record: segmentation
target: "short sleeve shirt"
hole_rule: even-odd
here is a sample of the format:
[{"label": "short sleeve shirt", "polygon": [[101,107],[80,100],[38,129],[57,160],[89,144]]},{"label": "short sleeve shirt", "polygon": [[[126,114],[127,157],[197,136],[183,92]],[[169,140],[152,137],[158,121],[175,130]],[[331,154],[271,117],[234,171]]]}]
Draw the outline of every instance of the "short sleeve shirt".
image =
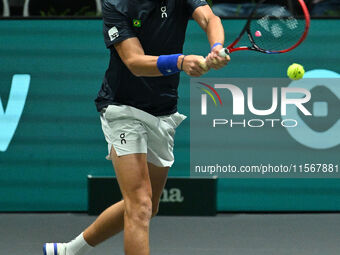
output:
[{"label": "short sleeve shirt", "polygon": [[167,76],[153,77],[137,77],[132,74],[122,61],[117,52],[113,46],[118,43],[130,38],[134,37],[138,38],[143,48],[146,55],[151,55],[155,56],[182,53],[186,30],[188,21],[195,9],[206,4],[205,0],[113,0],[103,0],[103,31],[106,47],[110,49],[110,62],[103,81],[101,88],[95,101],[98,111],[110,104],[123,104],[132,106],[147,112],[156,116],[167,115],[177,111],[177,103],[178,95],[177,91],[179,82],[179,73]]}]

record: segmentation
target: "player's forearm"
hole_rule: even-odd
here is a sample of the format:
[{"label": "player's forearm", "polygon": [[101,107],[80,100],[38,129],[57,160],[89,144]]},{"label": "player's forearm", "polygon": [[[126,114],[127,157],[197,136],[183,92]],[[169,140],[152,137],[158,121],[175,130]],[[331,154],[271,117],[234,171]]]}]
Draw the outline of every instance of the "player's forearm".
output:
[{"label": "player's forearm", "polygon": [[155,77],[159,76],[170,75],[174,73],[179,72],[181,68],[182,62],[184,56],[180,54],[174,54],[172,55],[155,56],[145,55],[136,55],[132,57],[127,59],[124,61],[129,70],[136,76],[138,77],[142,76],[147,77]]},{"label": "player's forearm", "polygon": [[138,76],[153,77],[162,76],[162,75],[157,67],[157,64],[158,56],[142,55],[138,56],[135,56],[132,58],[126,60],[125,63],[128,68],[134,75],[140,77]]},{"label": "player's forearm", "polygon": [[220,18],[216,16],[211,17],[213,18],[209,18],[208,22],[205,29],[210,45],[212,46],[216,43],[221,43],[223,46],[225,37],[224,36],[224,31]]},{"label": "player's forearm", "polygon": [[156,56],[146,55],[138,38],[134,37],[115,44],[115,48],[119,55],[121,59],[133,75],[137,76],[150,77],[165,76],[174,74],[180,72],[180,66],[177,62],[182,54],[175,54]]}]

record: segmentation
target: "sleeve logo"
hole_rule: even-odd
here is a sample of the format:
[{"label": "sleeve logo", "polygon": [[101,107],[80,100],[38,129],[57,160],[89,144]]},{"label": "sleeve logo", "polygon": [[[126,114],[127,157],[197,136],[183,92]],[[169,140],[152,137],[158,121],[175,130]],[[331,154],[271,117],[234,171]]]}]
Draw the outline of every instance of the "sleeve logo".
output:
[{"label": "sleeve logo", "polygon": [[108,31],[108,35],[109,35],[111,41],[115,40],[118,36],[119,38],[119,33],[117,28],[115,26],[113,27]]}]

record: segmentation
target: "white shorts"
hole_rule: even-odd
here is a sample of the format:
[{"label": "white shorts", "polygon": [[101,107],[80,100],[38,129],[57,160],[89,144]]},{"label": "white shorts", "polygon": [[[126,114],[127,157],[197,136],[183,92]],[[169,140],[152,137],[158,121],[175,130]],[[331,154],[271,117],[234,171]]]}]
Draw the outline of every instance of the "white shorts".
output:
[{"label": "white shorts", "polygon": [[125,105],[109,105],[101,115],[102,128],[108,145],[108,154],[105,159],[111,160],[110,155],[112,145],[118,156],[139,153],[147,153],[147,161],[157,166],[164,167],[171,167],[174,161],[173,151],[175,130],[186,117],[186,116],[177,112],[171,115],[155,117],[155,116],[133,107]]}]

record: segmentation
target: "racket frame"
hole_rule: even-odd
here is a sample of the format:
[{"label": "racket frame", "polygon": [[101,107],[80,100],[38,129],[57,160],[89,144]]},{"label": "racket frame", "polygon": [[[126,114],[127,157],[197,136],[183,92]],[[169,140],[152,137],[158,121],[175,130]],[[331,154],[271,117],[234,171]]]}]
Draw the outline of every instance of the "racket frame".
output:
[{"label": "racket frame", "polygon": [[[263,49],[256,45],[256,44],[250,30],[250,24],[252,20],[254,14],[258,8],[265,0],[260,0],[253,9],[248,19],[246,24],[239,35],[230,45],[225,48],[221,50],[219,55],[223,57],[224,56],[236,51],[248,50],[257,51],[262,53],[271,54],[276,54],[285,53],[290,51],[294,49],[298,46],[304,41],[307,36],[309,30],[310,24],[310,15],[307,7],[304,1],[302,0],[297,0],[301,6],[302,9],[304,14],[305,20],[305,28],[304,32],[300,38],[299,41],[289,48],[287,49],[276,51],[272,51]],[[233,47],[238,43],[245,33],[247,33],[248,38],[251,44],[251,46],[240,46],[236,48]]]}]

